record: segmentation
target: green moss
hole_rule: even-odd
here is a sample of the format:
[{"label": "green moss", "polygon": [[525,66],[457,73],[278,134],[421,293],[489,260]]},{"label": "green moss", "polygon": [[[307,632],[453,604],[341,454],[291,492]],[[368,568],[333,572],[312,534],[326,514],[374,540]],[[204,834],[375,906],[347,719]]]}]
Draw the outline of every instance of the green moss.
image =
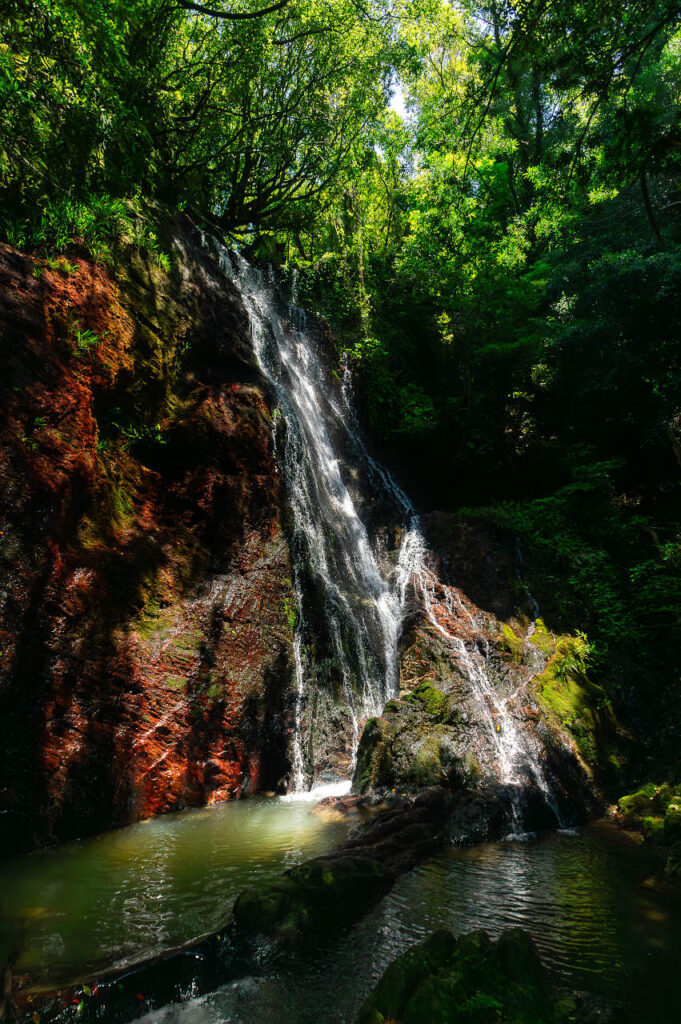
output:
[{"label": "green moss", "polygon": [[434,717],[441,718],[446,717],[449,707],[449,702],[446,694],[436,688],[434,684],[429,680],[424,680],[412,691],[406,699],[409,702],[418,702],[428,714]]},{"label": "green moss", "polygon": [[664,815],[672,802],[674,794],[671,786],[667,783],[663,783],[657,790],[652,800],[654,810],[658,813]]},{"label": "green moss", "polygon": [[547,717],[569,731],[586,763],[609,774],[618,766],[617,757],[613,762],[609,745],[616,735],[616,723],[604,690],[589,680],[586,671],[588,645],[583,637],[561,636],[555,642],[555,649],[543,672],[536,677],[534,682],[537,699]]},{"label": "green moss", "polygon": [[220,682],[214,682],[209,685],[205,691],[205,695],[211,704],[215,704],[224,699],[225,695],[225,690],[224,685]]},{"label": "green moss", "polygon": [[[185,626],[181,632],[170,641],[169,648],[173,655],[183,658],[193,659],[198,652],[200,651],[204,641],[204,635],[201,629],[194,627],[189,627]],[[167,613],[169,618],[173,613]]]},{"label": "green moss", "polygon": [[163,678],[163,684],[167,687],[175,690],[179,690],[183,691],[186,690],[187,681],[185,677],[168,673]]},{"label": "green moss", "polygon": [[510,625],[504,623],[502,626],[502,634],[498,637],[498,641],[501,647],[506,653],[510,654],[512,659],[515,664],[521,664],[523,659],[524,640],[518,636]]},{"label": "green moss", "polygon": [[532,644],[544,653],[548,654],[552,653],[555,647],[555,637],[550,633],[542,619],[538,618],[534,625],[534,630],[529,638],[530,643]]},{"label": "green moss", "polygon": [[409,784],[417,787],[426,787],[443,782],[443,767],[441,753],[441,736],[437,733],[431,733],[418,745],[411,767],[411,777],[404,780]]},{"label": "green moss", "polygon": [[622,824],[626,827],[640,831],[647,841],[673,847],[681,843],[681,796],[676,795],[675,788],[668,783],[657,785],[653,782],[648,782],[633,793],[620,798],[617,805]]},{"label": "green moss", "polygon": [[626,823],[632,825],[646,814],[652,813],[653,809],[653,801],[658,787],[652,782],[646,784],[634,793],[621,797],[618,803],[618,808]]},{"label": "green moss", "polygon": [[400,702],[395,699],[392,699],[387,702],[383,710],[383,715],[390,715],[399,713],[400,709]]},{"label": "green moss", "polygon": [[681,804],[677,803],[672,803],[668,808],[665,815],[663,828],[664,830],[664,840],[667,845],[672,845],[677,843],[681,843]]},{"label": "green moss", "polygon": [[293,634],[295,630],[297,622],[297,613],[295,605],[288,595],[284,599],[284,610],[291,634]]},{"label": "green moss", "polygon": [[110,489],[110,511],[112,523],[117,530],[125,529],[131,525],[133,521],[133,501],[120,482],[115,482]]},{"label": "green moss", "polygon": [[462,936],[457,940],[448,932],[436,932],[426,943],[413,947],[391,964],[362,1008],[357,1024],[386,1024],[389,1020],[407,1024],[483,1024],[493,1021],[512,1021],[516,1024],[552,1024],[557,1018],[549,983],[531,939],[520,929],[504,933],[496,944],[482,931]]},{"label": "green moss", "polygon": [[175,619],[172,609],[162,606],[160,599],[154,591],[145,602],[141,612],[136,621],[135,627],[138,634],[144,641],[151,641],[157,638],[165,636],[175,623]]},{"label": "green moss", "polygon": [[665,841],[665,819],[660,817],[650,816],[645,816],[641,822],[641,831],[647,841],[662,843]]}]

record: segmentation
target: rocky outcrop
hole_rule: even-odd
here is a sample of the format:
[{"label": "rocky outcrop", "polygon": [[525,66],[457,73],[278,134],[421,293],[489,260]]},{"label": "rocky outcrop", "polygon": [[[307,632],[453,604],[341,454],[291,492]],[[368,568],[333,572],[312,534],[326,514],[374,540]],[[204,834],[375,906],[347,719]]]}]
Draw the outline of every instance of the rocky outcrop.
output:
[{"label": "rocky outcrop", "polygon": [[253,358],[246,315],[233,286],[203,250],[199,233],[187,218],[167,222],[158,232],[169,262],[130,244],[119,249],[108,268],[74,252],[57,261],[0,247],[0,334],[1,356],[0,461],[3,483],[0,514],[0,824],[5,854],[115,826],[167,810],[275,787],[287,771],[292,688],[290,563],[280,515],[280,484],[272,452],[269,400]]},{"label": "rocky outcrop", "polygon": [[440,557],[426,585],[430,614],[423,612],[424,600],[416,602],[400,643],[400,697],[388,702],[381,717],[368,721],[361,739],[354,782],[356,792],[415,791],[426,785],[444,785],[459,793],[481,792],[501,798],[508,805],[522,800],[526,827],[554,827],[558,815],[563,822],[579,821],[600,807],[595,791],[617,773],[618,728],[603,692],[589,681],[587,669],[588,648],[582,637],[558,636],[546,630],[523,583],[516,549],[511,540],[451,515],[437,514],[423,519],[427,541]]}]

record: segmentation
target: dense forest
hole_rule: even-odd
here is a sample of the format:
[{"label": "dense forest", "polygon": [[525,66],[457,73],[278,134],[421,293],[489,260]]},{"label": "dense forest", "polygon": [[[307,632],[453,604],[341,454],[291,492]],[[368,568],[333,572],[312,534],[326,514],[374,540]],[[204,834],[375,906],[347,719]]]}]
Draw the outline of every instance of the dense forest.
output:
[{"label": "dense forest", "polygon": [[[497,637],[517,669],[530,642],[550,660],[561,649],[563,678],[589,679],[600,715],[618,720],[612,798],[643,781],[680,783],[681,643],[681,6],[677,0],[56,0],[0,0],[0,239],[8,252],[28,254],[36,282],[53,271],[67,282],[87,264],[131,294],[131,248],[142,253],[170,313],[161,328],[179,339],[182,302],[195,313],[188,272],[177,287],[167,224],[180,218],[272,274],[282,292],[312,315],[336,384],[351,382],[352,403],[372,456],[384,463],[423,514],[447,513],[465,536],[504,538],[514,587],[534,611],[521,641],[507,625]],[[133,394],[125,427],[106,394],[93,458],[105,464],[93,503],[107,493],[113,522],[132,524],[135,505],[119,482],[138,458],[137,498],[150,472],[167,473],[180,434],[183,472],[206,455],[219,401],[192,422],[185,379],[209,392],[218,376],[213,364],[202,379],[206,340],[195,356],[177,343],[171,354],[176,415],[161,422],[152,371]],[[236,419],[252,450],[226,458],[234,478],[247,464],[263,493],[222,505],[194,548],[168,558],[177,577],[160,598],[142,583],[130,601],[150,638],[151,604],[157,621],[201,560],[221,525],[280,501],[261,408],[247,390],[255,375],[230,378]],[[296,664],[314,648],[318,672],[340,688],[338,657],[304,639],[300,604],[305,587],[281,555],[276,628],[301,635]],[[198,508],[209,507],[190,482],[166,521],[199,538]],[[187,719],[191,726],[208,705],[219,675],[205,648]],[[9,329],[0,339],[10,372],[0,383],[2,401],[21,403],[23,373]],[[279,722],[262,789],[283,786],[290,726]],[[74,379],[104,336],[72,324],[77,335]],[[27,399],[36,436],[46,424],[33,390]],[[26,679],[47,668],[31,653],[23,665]],[[303,721],[302,683],[286,714]],[[53,835],[70,839],[79,829],[66,818]],[[327,628],[347,654],[351,640]],[[27,462],[38,447],[25,430]],[[16,720],[29,721],[30,693]],[[210,308],[206,337],[220,319]],[[16,849],[31,848],[26,829]],[[571,706],[560,724],[574,726]]]}]

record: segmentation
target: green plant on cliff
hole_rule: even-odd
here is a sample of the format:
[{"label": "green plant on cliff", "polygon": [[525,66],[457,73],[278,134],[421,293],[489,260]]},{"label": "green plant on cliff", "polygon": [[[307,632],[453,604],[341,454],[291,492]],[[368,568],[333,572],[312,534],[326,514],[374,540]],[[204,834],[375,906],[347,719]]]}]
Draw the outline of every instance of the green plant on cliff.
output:
[{"label": "green plant on cliff", "polygon": [[91,330],[86,328],[81,328],[78,323],[74,323],[73,327],[73,331],[76,343],[76,347],[79,354],[83,355],[101,344],[101,337]]},{"label": "green plant on cliff", "polygon": [[551,637],[547,642],[545,634],[540,643],[544,652],[551,651],[549,659],[543,671],[534,678],[533,685],[537,700],[549,720],[568,730],[573,737],[586,764],[608,785],[616,782],[621,771],[621,750],[624,737],[613,713],[612,704],[604,689],[589,678],[588,671],[591,649],[584,635]]}]

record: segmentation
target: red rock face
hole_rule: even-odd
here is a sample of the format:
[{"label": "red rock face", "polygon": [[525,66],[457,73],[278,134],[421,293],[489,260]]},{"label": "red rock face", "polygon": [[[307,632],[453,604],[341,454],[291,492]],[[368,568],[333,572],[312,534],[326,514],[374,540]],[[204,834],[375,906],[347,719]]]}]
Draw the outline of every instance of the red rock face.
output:
[{"label": "red rock face", "polygon": [[245,314],[229,282],[194,243],[188,223],[168,229],[166,243],[176,258],[170,276],[132,249],[119,258],[116,273],[75,256],[61,269],[0,246],[0,340],[1,349],[0,470],[3,480],[0,531],[0,821],[6,853],[95,831],[187,805],[212,802],[274,786],[286,772],[292,697],[291,635],[287,611],[292,603],[288,549],[281,530],[279,482],[272,454],[269,407],[251,356]]}]

